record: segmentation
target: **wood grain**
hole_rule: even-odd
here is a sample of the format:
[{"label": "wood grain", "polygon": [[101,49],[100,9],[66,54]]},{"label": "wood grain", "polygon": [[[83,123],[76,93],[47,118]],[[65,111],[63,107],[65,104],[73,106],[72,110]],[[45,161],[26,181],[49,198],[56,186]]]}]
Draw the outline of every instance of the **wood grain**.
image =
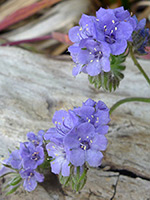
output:
[{"label": "wood grain", "polygon": [[[129,57],[126,62],[127,69],[125,72],[125,79],[121,82],[120,87],[116,92],[110,94],[103,91],[95,90],[88,82],[86,74],[80,74],[77,78],[72,77],[72,72],[73,63],[68,56],[53,58],[49,58],[37,54],[33,54],[21,49],[12,47],[0,47],[0,135],[1,139],[0,144],[0,152],[1,158],[7,157],[8,148],[14,149],[20,142],[26,140],[26,132],[31,131],[36,132],[41,129],[47,130],[52,125],[51,120],[54,112],[62,108],[66,109],[81,105],[88,97],[97,100],[102,99],[109,107],[116,101],[125,97],[136,96],[150,97],[150,91],[149,87],[144,79],[133,64]],[[88,199],[93,200],[113,200],[135,199],[137,200],[148,199],[150,195],[150,132],[150,105],[145,103],[129,103],[121,106],[112,114],[109,132],[107,136],[108,140],[108,148],[104,154],[104,158],[102,164],[101,169],[90,169],[87,183],[85,188],[77,195],[69,188],[62,189],[58,182],[56,177],[49,176],[52,182],[47,181],[46,184],[37,188],[34,193],[25,193],[21,190],[7,199],[16,200],[21,199],[25,200],[29,199],[34,200],[36,195],[47,195],[44,199],[60,199],[71,200],[75,199],[84,200]],[[150,75],[149,61],[140,60],[139,62],[143,65],[148,74]],[[53,179],[57,181],[53,186]]]}]

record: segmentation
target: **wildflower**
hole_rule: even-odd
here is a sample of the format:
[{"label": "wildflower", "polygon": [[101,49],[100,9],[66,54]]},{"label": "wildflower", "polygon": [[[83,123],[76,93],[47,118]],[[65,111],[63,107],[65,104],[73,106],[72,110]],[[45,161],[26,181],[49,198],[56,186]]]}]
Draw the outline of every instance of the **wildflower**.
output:
[{"label": "wildflower", "polygon": [[37,182],[42,182],[44,181],[44,177],[43,174],[41,174],[32,169],[29,169],[25,170],[21,170],[20,173],[21,176],[24,180],[23,186],[25,189],[25,190],[29,191],[29,192],[34,190],[36,188],[37,184]]},{"label": "wildflower", "polygon": [[23,168],[26,169],[30,168],[32,169],[36,169],[38,165],[41,165],[43,163],[44,159],[44,151],[42,147],[40,146],[35,147],[32,143],[28,143],[28,144],[21,143],[20,146],[20,152],[23,162]]},{"label": "wildflower", "polygon": [[96,39],[96,31],[95,26],[96,18],[94,16],[90,16],[83,14],[79,22],[79,26],[76,26],[70,29],[69,32],[69,37],[72,42],[78,42],[76,43],[80,42],[80,40],[91,37],[91,38]]},{"label": "wildflower", "polygon": [[100,135],[95,132],[95,129],[93,125],[87,122],[86,122],[73,129],[70,133],[65,136],[64,140],[64,144],[70,151],[68,154],[70,162],[75,166],[81,166],[86,162],[88,162],[89,165],[93,167],[96,167],[100,165],[103,157],[103,155],[100,151],[100,150],[103,151],[106,149],[107,145],[107,140],[104,135]]},{"label": "wildflower", "polygon": [[121,8],[113,9],[106,9],[100,8],[96,13],[97,19],[98,19],[96,27],[97,27],[97,40],[101,42],[102,41],[106,42],[109,46],[113,55],[119,55],[123,53],[127,47],[127,40],[130,38],[134,28],[130,20],[132,20],[129,12],[124,10],[123,7],[119,7]]},{"label": "wildflower", "polygon": [[22,159],[20,154],[20,150],[14,150],[10,155],[10,161],[9,161],[12,168],[16,169],[20,169],[22,166]]},{"label": "wildflower", "polygon": [[36,135],[32,132],[27,133],[27,137],[30,142],[31,142],[36,146],[41,146],[43,144],[43,140],[44,132],[45,131],[41,130],[36,134],[38,135]]},{"label": "wildflower", "polygon": [[83,103],[82,107],[74,108],[74,110],[73,110],[76,115],[79,116],[79,122],[82,123],[87,122],[92,124],[96,128],[96,132],[100,134],[106,134],[108,131],[108,125],[107,125],[110,120],[109,115],[109,110],[107,106],[106,106],[104,102],[100,101],[96,102],[90,98],[84,102]]},{"label": "wildflower", "polygon": [[140,19],[139,23],[136,17],[137,16],[133,16],[134,21],[135,19],[136,25],[136,26],[132,35],[132,44],[134,48],[134,51],[139,54],[145,54],[147,53],[145,49],[146,47],[146,46],[150,45],[149,43],[150,39],[149,29],[145,27],[146,25],[146,20],[145,18],[141,20]]},{"label": "wildflower", "polygon": [[[10,165],[10,156],[8,159],[4,160],[0,163],[2,163],[2,166],[0,170],[0,177],[10,173],[13,172],[14,172],[16,171],[8,167],[4,166],[5,165]],[[4,164],[4,165],[3,166],[3,164]]]},{"label": "wildflower", "polygon": [[56,145],[55,143],[51,142],[47,144],[46,147],[49,157],[50,155],[54,160],[50,162],[51,166],[51,169],[53,173],[57,174],[61,173],[63,177],[64,176],[69,176],[70,172],[69,160],[68,162],[67,158],[67,154],[66,151],[63,146],[64,145]]},{"label": "wildflower", "polygon": [[73,75],[75,76],[82,71],[82,72],[87,73],[91,76],[95,76],[101,73],[101,71],[105,71],[106,72],[110,71],[110,63],[109,59],[110,53],[110,49],[108,45],[106,43],[102,42],[98,42],[92,39],[84,39],[79,43],[78,47],[77,45],[73,45],[70,47],[68,49],[76,65],[75,69],[73,71]]},{"label": "wildflower", "polygon": [[[12,151],[8,159],[4,160],[3,162],[2,160],[2,168],[0,170],[0,176],[2,176],[8,173],[15,172],[15,170],[12,170],[15,169],[20,169],[22,166],[22,160],[20,155],[20,151],[19,150],[15,150],[13,151]],[[7,167],[3,165],[8,165],[11,167]],[[12,169],[11,168],[12,166]]]},{"label": "wildflower", "polygon": [[78,122],[78,118],[70,109],[68,112],[64,110],[58,110],[60,111],[56,111],[54,115],[52,120],[55,126],[55,128],[51,128],[46,132],[45,137],[44,135],[45,140],[50,140],[54,142],[58,142],[58,141],[62,142],[63,137],[71,130],[73,129],[71,128],[75,128],[74,127]]}]

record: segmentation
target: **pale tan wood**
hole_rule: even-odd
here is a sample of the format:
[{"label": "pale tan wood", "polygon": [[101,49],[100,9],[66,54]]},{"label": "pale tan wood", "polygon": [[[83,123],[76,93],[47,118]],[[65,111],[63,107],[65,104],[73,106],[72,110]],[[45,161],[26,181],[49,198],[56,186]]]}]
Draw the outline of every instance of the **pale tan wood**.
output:
[{"label": "pale tan wood", "polygon": [[150,196],[150,181],[139,179],[141,178],[132,178],[125,176],[120,175],[118,180],[116,190],[116,194],[114,200],[128,200],[126,199],[133,200],[148,200]]},{"label": "pale tan wood", "polygon": [[9,15],[13,14],[16,10],[17,12],[17,10],[30,5],[33,3],[37,2],[39,0],[18,0],[20,1],[16,0],[9,0],[11,1],[7,1],[0,6],[0,19],[1,21],[6,17]]},{"label": "pale tan wood", "polygon": [[[26,141],[26,132],[31,131],[36,132],[42,129],[46,130],[52,126],[51,120],[54,112],[62,108],[68,109],[74,106],[80,106],[87,98],[91,98],[97,101],[101,98],[109,107],[118,100],[126,97],[137,96],[150,97],[150,91],[149,86],[133,64],[130,58],[126,60],[127,69],[125,72],[125,79],[121,82],[120,87],[117,91],[110,94],[103,91],[95,90],[88,82],[86,74],[81,74],[75,78],[71,75],[72,71],[73,63],[68,56],[62,57],[61,56],[56,59],[48,58],[41,55],[31,53],[18,48],[0,47],[0,139],[0,152],[1,158],[7,157],[8,152],[8,148],[13,149],[22,141]],[[121,200],[134,198],[132,199],[143,200],[143,192],[147,198],[149,194],[150,176],[150,104],[138,103],[135,102],[122,105],[112,114],[111,119],[109,132],[107,136],[108,140],[108,148],[104,154],[104,158],[102,164],[103,169],[90,169],[86,187],[80,193],[75,195],[70,189],[63,189],[64,193],[62,193],[61,187],[51,188],[52,183],[48,182],[47,186],[44,186],[49,193],[47,194],[42,188],[44,195],[50,195],[51,191],[54,196],[48,197],[52,200],[56,194],[56,199],[64,199],[68,200],[75,199],[92,200],[96,199],[105,200],[111,199]],[[28,199],[34,200],[35,196],[41,189],[37,188],[33,196],[31,193],[25,197],[24,193],[19,192],[9,197],[11,200]],[[139,60],[139,61],[150,76],[149,61]],[[123,175],[121,170],[132,173],[137,179]],[[136,194],[135,190],[140,191]]]}]

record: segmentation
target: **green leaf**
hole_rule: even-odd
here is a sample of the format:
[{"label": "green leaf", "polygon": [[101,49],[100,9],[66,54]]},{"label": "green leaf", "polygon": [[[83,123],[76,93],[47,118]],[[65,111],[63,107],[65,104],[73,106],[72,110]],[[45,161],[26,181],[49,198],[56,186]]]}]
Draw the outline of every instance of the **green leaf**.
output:
[{"label": "green leaf", "polygon": [[9,172],[5,174],[4,174],[1,176],[0,177],[2,178],[7,175],[12,174],[17,174],[14,172]]},{"label": "green leaf", "polygon": [[65,177],[60,174],[59,175],[59,179],[60,183],[64,185],[65,186],[67,186],[68,185],[70,180],[70,176],[66,177]]},{"label": "green leaf", "polygon": [[11,154],[13,152],[8,148],[9,153]]},{"label": "green leaf", "polygon": [[87,177],[86,174],[87,176],[87,170],[88,170],[86,166],[84,166],[84,170],[82,174],[79,173],[81,173],[80,166],[78,167],[76,167],[76,172],[75,174],[74,166],[71,165],[70,170],[70,175],[67,177],[62,176],[60,172],[59,177],[59,179],[60,183],[64,185],[65,186],[69,185],[69,183],[72,187],[72,189],[76,191],[76,192],[81,190],[81,187],[82,189],[84,185],[85,185]]},{"label": "green leaf", "polygon": [[111,55],[110,58],[110,62],[111,68],[110,72],[106,72],[102,71],[99,75],[95,76],[88,76],[89,82],[92,84],[94,84],[94,87],[98,89],[102,87],[105,90],[111,92],[116,90],[119,86],[120,82],[124,77],[123,71],[125,70],[126,66],[122,64],[125,62],[125,61],[128,54],[123,53],[123,54],[117,56]]},{"label": "green leaf", "polygon": [[81,50],[87,50],[87,48],[81,48]]},{"label": "green leaf", "polygon": [[14,186],[21,182],[22,178],[19,176],[15,177],[11,182],[10,185],[13,186]]},{"label": "green leaf", "polygon": [[10,165],[2,163],[2,165],[13,170],[16,170],[10,166]]},{"label": "green leaf", "polygon": [[9,195],[15,192],[20,186],[21,185],[17,185],[17,186],[12,188],[11,190],[6,193],[6,195]]},{"label": "green leaf", "polygon": [[87,169],[85,165],[84,170],[82,174],[80,174],[80,167],[77,167],[77,169],[76,174],[75,174],[71,176],[72,184],[72,189],[76,191],[77,192],[81,190],[85,184],[87,179],[87,175],[86,177],[87,173]]}]

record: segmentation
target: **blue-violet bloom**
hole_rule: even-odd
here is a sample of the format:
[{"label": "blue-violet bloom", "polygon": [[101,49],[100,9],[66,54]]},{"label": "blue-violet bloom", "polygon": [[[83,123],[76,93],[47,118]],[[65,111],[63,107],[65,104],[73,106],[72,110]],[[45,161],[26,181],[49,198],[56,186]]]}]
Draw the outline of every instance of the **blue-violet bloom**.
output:
[{"label": "blue-violet bloom", "polygon": [[132,34],[134,27],[132,23],[130,23],[130,19],[132,22],[132,19],[129,12],[124,10],[122,6],[121,8],[113,9],[107,9],[101,8],[96,12],[97,20],[97,25],[96,25],[98,33],[97,34],[97,40],[101,42],[102,41],[106,42],[109,46],[113,55],[118,55],[123,54],[127,47],[127,42],[130,38]]},{"label": "blue-violet bloom", "polygon": [[67,152],[62,145],[56,145],[55,143],[51,142],[46,145],[46,148],[49,156],[51,156],[54,160],[50,162],[51,166],[51,169],[53,173],[57,174],[61,173],[63,177],[64,176],[69,176],[70,172],[70,168],[68,158],[67,160],[67,156],[68,156],[66,152]]},{"label": "blue-violet bloom", "polygon": [[73,129],[76,124],[78,124],[78,118],[71,110],[67,111],[63,110],[58,110],[60,111],[56,111],[54,115],[52,120],[55,126],[55,128],[51,128],[46,132],[45,137],[44,135],[45,140],[49,140],[54,142],[57,143],[62,143],[63,138],[67,133]]},{"label": "blue-violet bloom", "polygon": [[107,133],[108,131],[109,126],[106,124],[108,124],[110,120],[109,115],[109,110],[107,106],[106,106],[104,102],[100,101],[96,102],[90,98],[84,102],[83,103],[82,107],[74,108],[74,110],[73,110],[75,113],[79,118],[79,122],[82,123],[87,122],[92,124],[93,125],[94,125],[96,132],[103,135]]},{"label": "blue-violet bloom", "polygon": [[20,150],[14,150],[10,155],[10,161],[9,161],[12,168],[16,169],[20,169],[22,166],[22,159],[20,154]]},{"label": "blue-violet bloom", "polygon": [[89,38],[89,37],[95,39],[96,39],[96,17],[92,16],[90,16],[83,14],[79,22],[79,26],[76,26],[70,29],[69,32],[69,37],[71,41],[75,43],[79,43],[82,39]]},{"label": "blue-violet bloom", "polygon": [[8,159],[1,161],[2,167],[1,165],[0,173],[0,177],[9,173],[15,172],[16,171],[12,169],[4,166],[3,164],[8,165],[10,165],[10,156]]},{"label": "blue-violet bloom", "polygon": [[30,142],[31,142],[36,146],[41,146],[43,144],[43,140],[44,132],[45,131],[41,130],[37,133],[37,135],[32,132],[27,133],[27,137]]},{"label": "blue-violet bloom", "polygon": [[100,166],[103,155],[100,151],[104,151],[106,149],[107,145],[107,140],[105,136],[104,135],[100,135],[95,132],[95,129],[93,125],[87,122],[80,125],[73,129],[70,133],[65,136],[64,141],[64,145],[69,148],[70,151],[68,155],[69,155],[69,159],[73,166],[82,166],[86,161],[91,167],[95,167]]},{"label": "blue-violet bloom", "polygon": [[73,68],[73,74],[74,76],[78,75],[81,71],[90,75],[91,76],[95,76],[99,74],[103,71],[105,72],[109,72],[110,70],[110,63],[109,59],[110,55],[110,50],[109,45],[101,41],[102,42],[98,42],[92,39],[82,39],[78,46],[75,44],[69,47],[68,49],[73,59],[76,64],[76,67]]},{"label": "blue-violet bloom", "polygon": [[136,26],[132,35],[132,37],[133,41],[132,39],[133,44],[132,42],[135,51],[140,54],[144,54],[148,53],[146,51],[146,46],[149,46],[150,44],[150,37],[149,30],[150,29],[146,28],[146,20],[145,18],[141,20],[140,19],[139,23],[135,15],[133,17],[136,22]]},{"label": "blue-violet bloom", "polygon": [[38,166],[42,164],[44,160],[44,151],[42,147],[40,146],[35,147],[34,144],[30,143],[26,144],[22,143],[20,145],[20,152],[23,162],[23,168],[26,169],[30,168],[32,169],[36,169],[37,167]]},{"label": "blue-violet bloom", "polygon": [[43,174],[41,174],[32,169],[29,169],[25,170],[21,170],[20,173],[21,176],[24,180],[23,186],[27,192],[28,190],[29,192],[34,190],[36,188],[37,184],[37,182],[42,182],[44,181],[44,177]]}]

